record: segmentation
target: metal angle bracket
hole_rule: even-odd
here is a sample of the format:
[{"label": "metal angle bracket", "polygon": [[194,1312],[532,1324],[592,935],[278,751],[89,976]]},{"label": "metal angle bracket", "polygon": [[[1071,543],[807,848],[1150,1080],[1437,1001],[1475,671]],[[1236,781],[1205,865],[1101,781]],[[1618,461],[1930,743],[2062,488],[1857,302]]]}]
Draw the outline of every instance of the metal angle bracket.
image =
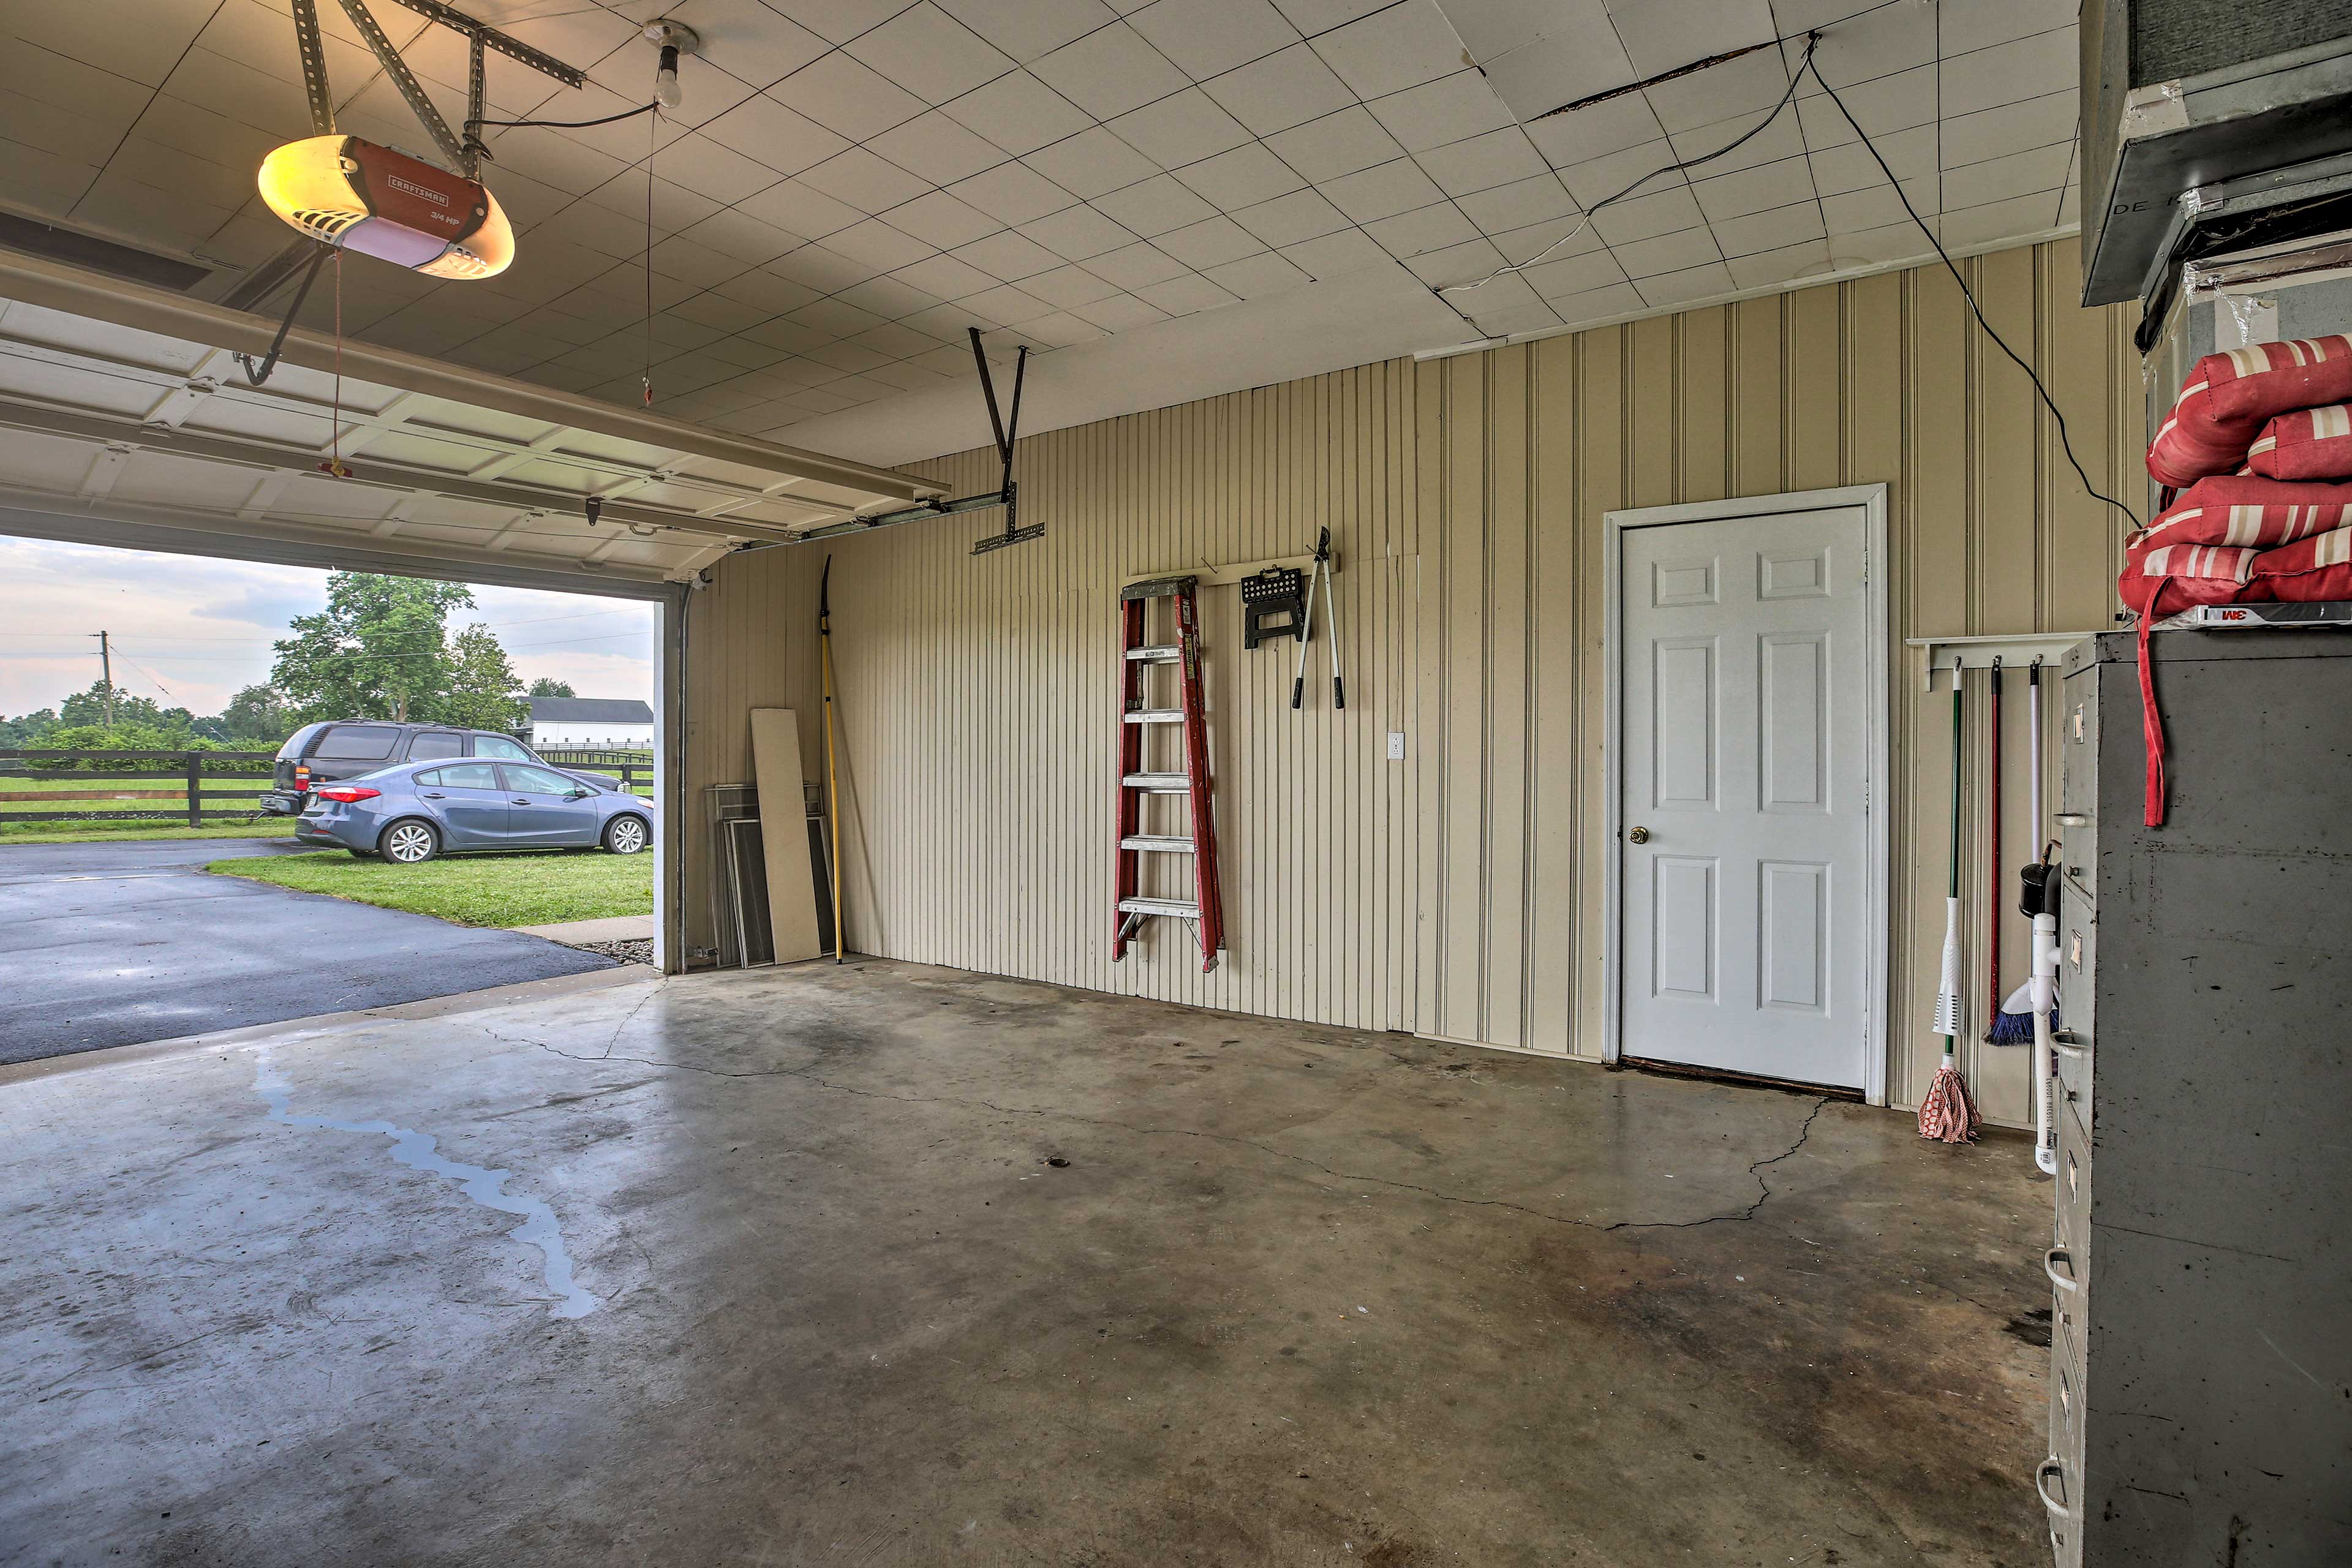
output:
[{"label": "metal angle bracket", "polygon": [[983,352],[980,328],[971,327],[968,331],[1002,465],[1003,481],[999,496],[1006,512],[1003,532],[976,542],[971,553],[977,555],[1041,538],[1045,531],[1042,524],[1023,528],[1017,526],[1017,489],[1013,472],[1028,347],[1025,343],[1017,348],[1015,375],[1008,413],[1001,411],[991,370]]},{"label": "metal angle bracket", "polygon": [[[461,139],[452,130],[368,9],[364,0],[339,0],[343,10],[379,64],[444,156],[469,179],[478,178],[479,163],[488,152],[473,132],[484,116],[486,48],[576,89],[583,85],[585,74],[436,0],[395,0],[408,10],[465,36],[468,44],[467,135]],[[297,38],[302,38],[306,83],[310,92],[313,124],[317,126],[325,92],[324,58],[319,59],[315,79],[311,70],[311,47],[316,42],[315,15],[310,16],[310,34],[305,37],[303,14],[311,10],[312,0],[296,0]]]}]

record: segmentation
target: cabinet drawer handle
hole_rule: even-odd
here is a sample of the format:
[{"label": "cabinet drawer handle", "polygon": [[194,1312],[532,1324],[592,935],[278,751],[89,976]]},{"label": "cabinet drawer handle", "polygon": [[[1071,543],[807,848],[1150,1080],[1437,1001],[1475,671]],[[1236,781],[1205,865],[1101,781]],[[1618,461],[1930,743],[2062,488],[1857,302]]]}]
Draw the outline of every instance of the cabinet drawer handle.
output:
[{"label": "cabinet drawer handle", "polygon": [[[2045,1254],[2045,1272],[2055,1288],[2070,1295],[2079,1292],[2079,1281],[2072,1277],[2073,1268],[2070,1250],[2064,1247],[2052,1247]],[[2062,1258],[2065,1261],[2068,1271],[2067,1275],[2060,1275],[2056,1266]]]},{"label": "cabinet drawer handle", "polygon": [[2089,1055],[2089,1047],[2083,1044],[2079,1033],[2067,1029],[2053,1030],[2052,1037],[2053,1047],[2059,1053],[2069,1058],[2078,1059]]},{"label": "cabinet drawer handle", "polygon": [[2060,826],[2065,827],[2080,827],[2088,826],[2091,820],[2087,814],[2062,812],[2054,815],[2054,820]]},{"label": "cabinet drawer handle", "polygon": [[2073,1510],[2064,1505],[2053,1500],[2046,1484],[2047,1478],[2054,1472],[2063,1479],[2063,1464],[2057,1457],[2053,1456],[2043,1461],[2035,1473],[2035,1489],[2050,1515],[2059,1520],[2071,1521],[2074,1518]]}]

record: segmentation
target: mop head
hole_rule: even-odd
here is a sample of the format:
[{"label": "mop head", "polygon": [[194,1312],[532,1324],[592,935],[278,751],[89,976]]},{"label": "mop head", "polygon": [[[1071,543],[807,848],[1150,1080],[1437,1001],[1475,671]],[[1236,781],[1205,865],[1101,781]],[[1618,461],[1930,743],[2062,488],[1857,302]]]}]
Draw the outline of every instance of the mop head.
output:
[{"label": "mop head", "polygon": [[[2032,982],[2029,981],[2012,991],[2003,1003],[1987,1037],[1988,1043],[2004,1046],[2032,1045],[2033,1038],[2033,1018],[2031,992]],[[2054,1004],[2051,1014],[2053,1028],[2058,1026],[2058,1016]]]},{"label": "mop head", "polygon": [[1937,1071],[1918,1110],[1918,1127],[1921,1137],[1953,1144],[1973,1142],[1982,1121],[1969,1096],[1965,1081],[1948,1057]]}]

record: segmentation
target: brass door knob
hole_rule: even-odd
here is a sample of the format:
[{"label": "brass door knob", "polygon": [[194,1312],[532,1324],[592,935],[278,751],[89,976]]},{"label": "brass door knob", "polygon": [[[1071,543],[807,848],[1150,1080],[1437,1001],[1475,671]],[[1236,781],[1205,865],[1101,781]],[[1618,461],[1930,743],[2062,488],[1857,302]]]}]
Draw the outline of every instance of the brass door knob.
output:
[{"label": "brass door knob", "polygon": [[1636,845],[1647,844],[1650,837],[1649,830],[1645,826],[1636,826],[1630,830],[1628,837],[1631,842]]}]

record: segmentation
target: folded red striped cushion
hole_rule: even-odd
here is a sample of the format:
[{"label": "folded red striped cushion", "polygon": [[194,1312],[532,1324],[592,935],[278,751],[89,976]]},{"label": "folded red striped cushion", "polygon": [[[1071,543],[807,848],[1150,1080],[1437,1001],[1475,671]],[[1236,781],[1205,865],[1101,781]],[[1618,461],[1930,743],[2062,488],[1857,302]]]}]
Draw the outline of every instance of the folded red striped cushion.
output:
[{"label": "folded red striped cushion", "polygon": [[2254,578],[2246,597],[2288,602],[2326,602],[2352,600],[2352,527],[2345,527],[2260,552],[2253,563]]},{"label": "folded red striped cushion", "polygon": [[2352,524],[2352,484],[2293,483],[2271,479],[2234,474],[2208,477],[2189,488],[2127,543],[2227,545],[2267,549]]},{"label": "folded red striped cushion", "polygon": [[2126,606],[2151,620],[2194,605],[2229,604],[2244,596],[2259,551],[2250,547],[2214,546],[2191,543],[2147,544],[2143,531],[2127,545],[2126,565],[2117,581],[2117,594]]},{"label": "folded red striped cushion", "polygon": [[2292,410],[2352,401],[2352,339],[2336,334],[2319,339],[2263,343],[2203,357],[2190,372],[2171,413],[2149,445],[2147,471],[2162,484],[2182,489],[2209,475],[2226,474],[2241,465],[2269,418]]},{"label": "folded red striped cushion", "polygon": [[2284,481],[2352,478],[2352,405],[2337,404],[2281,414],[2269,420],[2249,451],[2249,463],[2254,473]]}]

